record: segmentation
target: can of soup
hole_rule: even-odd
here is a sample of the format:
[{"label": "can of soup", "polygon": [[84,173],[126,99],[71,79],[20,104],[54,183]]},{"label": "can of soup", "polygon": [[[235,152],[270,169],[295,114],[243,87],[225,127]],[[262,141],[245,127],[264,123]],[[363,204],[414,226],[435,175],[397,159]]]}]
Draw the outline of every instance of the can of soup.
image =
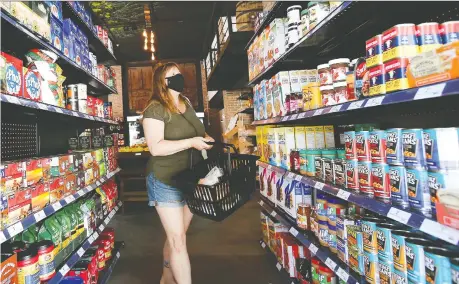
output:
[{"label": "can of soup", "polygon": [[406,254],[407,266],[408,280],[413,283],[417,283],[424,284],[426,283],[426,277],[424,259],[424,248],[426,247],[433,246],[433,243],[431,241],[421,238],[414,237],[412,238],[406,238],[405,243],[406,241]]}]

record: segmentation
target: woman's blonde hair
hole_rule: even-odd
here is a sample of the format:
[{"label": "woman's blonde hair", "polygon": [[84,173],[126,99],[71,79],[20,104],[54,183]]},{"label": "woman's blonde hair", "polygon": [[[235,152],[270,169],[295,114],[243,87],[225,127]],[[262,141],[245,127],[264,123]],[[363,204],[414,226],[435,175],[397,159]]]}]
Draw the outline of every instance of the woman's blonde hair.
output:
[{"label": "woman's blonde hair", "polygon": [[[166,74],[170,69],[175,68],[179,69],[179,65],[173,62],[167,62],[169,63],[162,64],[156,67],[153,74],[153,82],[152,86],[153,90],[152,95],[147,105],[142,112],[142,115],[152,104],[160,104],[164,107],[166,111],[167,119],[169,120],[172,114],[180,113],[175,104],[166,84],[166,80],[165,78]],[[182,94],[179,98],[186,103]]]}]

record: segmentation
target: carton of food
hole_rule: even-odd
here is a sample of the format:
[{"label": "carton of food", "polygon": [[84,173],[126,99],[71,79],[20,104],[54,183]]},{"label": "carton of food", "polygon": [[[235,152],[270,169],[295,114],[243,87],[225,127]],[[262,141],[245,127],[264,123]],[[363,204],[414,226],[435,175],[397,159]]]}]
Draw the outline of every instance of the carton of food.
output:
[{"label": "carton of food", "polygon": [[334,129],[333,125],[327,125],[329,126],[324,126],[324,132],[325,144],[325,148],[330,149],[335,148],[335,142]]},{"label": "carton of food", "polygon": [[291,170],[290,155],[290,154],[292,150],[297,148],[296,146],[295,131],[295,127],[285,127],[285,135],[286,155],[286,160],[285,162],[287,169]]},{"label": "carton of food", "polygon": [[35,213],[43,209],[47,206],[48,206],[50,201],[49,184],[47,183],[41,182],[32,187],[31,190],[32,197],[31,198],[32,209],[32,213]]},{"label": "carton of food", "polygon": [[266,87],[265,85],[266,93],[266,109],[267,119],[274,117],[275,115],[273,95],[273,83],[272,79],[265,81]]},{"label": "carton of food", "polygon": [[24,183],[24,187],[29,187],[34,185],[43,181],[43,180],[42,159],[30,159],[26,161],[25,160],[26,174],[25,172],[26,179]]},{"label": "carton of food", "polygon": [[298,126],[296,127],[295,128],[295,140],[296,148],[299,149],[306,149],[306,144],[305,127],[303,126]]},{"label": "carton of food", "polygon": [[20,190],[24,183],[25,177],[25,163],[17,161],[9,162],[1,165],[0,170],[1,168],[1,193],[5,196],[9,196],[10,194]]},{"label": "carton of food", "polygon": [[270,65],[274,62],[278,60],[285,52],[285,28],[283,20],[279,18],[275,18],[270,24],[270,28],[272,37],[269,40],[274,55],[273,60],[274,61],[270,63]]},{"label": "carton of food", "polygon": [[19,22],[28,28],[42,36],[48,41],[50,40],[50,26],[48,22],[49,14],[50,14],[49,9],[42,1],[30,1],[26,2],[12,1],[10,11],[11,15],[16,18]]},{"label": "carton of food", "polygon": [[313,126],[305,126],[306,147],[306,149],[314,149],[318,147],[316,147],[315,136],[315,127]]},{"label": "carton of food", "polygon": [[53,16],[50,17],[51,35],[51,42],[55,48],[56,47],[59,51],[63,52],[64,51],[63,44],[63,28],[62,23]]},{"label": "carton of food", "polygon": [[324,126],[315,126],[314,129],[314,134],[315,148],[322,149],[326,148],[325,147],[325,139],[324,130]]},{"label": "carton of food", "polygon": [[270,27],[271,26],[267,26],[264,31],[265,43],[263,49],[264,63],[264,67],[265,69],[272,65],[274,62],[274,44],[275,38]]},{"label": "carton of food", "polygon": [[256,127],[256,131],[257,149],[257,153],[256,153],[260,158],[261,161],[264,161],[263,151],[262,138],[262,131],[263,127],[262,126],[258,126]]},{"label": "carton of food", "polygon": [[300,71],[298,70],[291,70],[293,71],[288,71],[289,75],[290,84],[292,93],[301,93],[302,91],[300,80]]},{"label": "carton of food", "polygon": [[63,22],[62,7],[62,2],[60,1],[45,1],[45,3],[49,8],[52,15],[61,23]]},{"label": "carton of food", "polygon": [[267,119],[267,110],[266,112],[267,104],[267,99],[266,94],[267,96],[266,85],[267,80],[264,80],[260,82],[259,99],[259,118],[262,119]]},{"label": "carton of food", "polygon": [[272,80],[271,78],[272,83],[273,101],[273,117],[282,116],[286,114],[285,103],[284,97],[283,97],[281,89],[281,84],[278,80],[278,76],[273,76]]},{"label": "carton of food", "polygon": [[[2,279],[2,283],[9,283],[14,284],[18,283],[18,277],[17,258],[17,254],[15,253],[8,253],[4,251],[3,253],[2,251],[2,261],[0,265],[0,279]],[[3,257],[5,257],[5,260],[3,260]]]},{"label": "carton of food", "polygon": [[24,68],[24,92],[23,94],[24,98],[35,101],[42,101],[42,78],[39,72],[34,68]]},{"label": "carton of food", "polygon": [[85,186],[91,185],[91,184],[95,182],[93,168],[89,168],[84,171],[85,173]]},{"label": "carton of food", "polygon": [[1,92],[7,94],[22,97],[23,95],[23,62],[19,59],[8,54],[0,51],[0,88]]},{"label": "carton of food", "polygon": [[268,128],[268,131],[267,140],[269,148],[267,154],[268,152],[268,162],[273,165],[278,166],[277,162],[278,158],[278,146],[276,138],[276,128],[272,127],[274,128]]},{"label": "carton of food", "polygon": [[51,178],[48,184],[49,188],[50,198],[50,203],[52,204],[60,200],[64,197],[65,188],[64,183],[64,178],[60,177],[54,177],[52,178]]},{"label": "carton of food", "polygon": [[23,189],[11,194],[8,198],[8,220],[7,224],[9,226],[17,222],[22,220],[28,216],[32,213],[31,202],[31,189]]}]

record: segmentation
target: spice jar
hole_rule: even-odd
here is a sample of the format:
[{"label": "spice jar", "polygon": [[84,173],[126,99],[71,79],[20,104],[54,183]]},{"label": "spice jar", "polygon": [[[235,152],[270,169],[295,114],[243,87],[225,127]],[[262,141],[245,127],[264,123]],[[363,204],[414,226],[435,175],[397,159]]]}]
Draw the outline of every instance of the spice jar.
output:
[{"label": "spice jar", "polygon": [[347,82],[338,82],[333,84],[334,94],[335,92],[334,97],[337,103],[343,103],[348,101]]},{"label": "spice jar", "polygon": [[317,66],[319,78],[320,87],[321,86],[331,85],[333,82],[332,74],[330,68],[329,64],[321,64]]},{"label": "spice jar", "polygon": [[299,203],[298,205],[297,214],[297,224],[300,229],[307,230],[307,231],[311,230],[311,219],[310,221],[311,213],[311,206],[307,204],[303,203]]},{"label": "spice jar", "polygon": [[322,105],[324,106],[328,106],[335,105],[336,103],[336,101],[334,97],[334,90],[332,85],[328,85],[326,86],[322,86],[319,88],[322,98]]},{"label": "spice jar", "polygon": [[301,35],[302,37],[306,35],[309,31],[309,10],[307,9],[305,9],[301,11]]},{"label": "spice jar", "polygon": [[349,71],[349,67],[350,61],[348,58],[338,58],[340,59],[336,59],[329,61],[329,64],[331,71],[333,83],[337,82],[346,81],[347,72]]}]

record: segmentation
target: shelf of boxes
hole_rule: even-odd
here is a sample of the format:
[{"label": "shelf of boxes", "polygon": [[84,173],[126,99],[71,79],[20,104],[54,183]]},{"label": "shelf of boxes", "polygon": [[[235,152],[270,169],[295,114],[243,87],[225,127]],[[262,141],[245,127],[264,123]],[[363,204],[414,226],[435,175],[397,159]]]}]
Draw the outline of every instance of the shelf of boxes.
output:
[{"label": "shelf of boxes", "polygon": [[56,275],[52,279],[47,282],[51,284],[59,283],[84,254],[103,231],[105,227],[111,220],[116,213],[122,206],[122,202],[120,200],[118,203],[109,214],[105,216],[103,223],[98,226],[97,228],[82,244],[65,262],[59,269],[56,269]]},{"label": "shelf of boxes", "polygon": [[[271,250],[270,250],[268,245],[262,240],[260,240],[260,246],[268,252],[269,255],[270,253],[270,258],[273,258],[276,264],[275,266],[278,271],[287,279],[290,279],[290,277],[286,270],[283,268],[282,264],[278,262],[278,260]],[[296,283],[295,282],[291,281],[292,284]]]},{"label": "shelf of boxes", "polygon": [[102,177],[94,183],[85,187],[74,194],[70,195],[59,201],[54,203],[47,206],[43,209],[35,213],[30,215],[24,219],[16,223],[9,226],[2,231],[0,231],[0,244],[12,238],[30,227],[35,224],[48,217],[52,215],[66,206],[72,203],[81,197],[91,192],[106,182],[116,174],[122,170],[118,167],[116,170],[109,173],[106,176]]},{"label": "shelf of boxes", "polygon": [[100,272],[98,283],[103,284],[108,283],[109,280],[114,268],[116,265],[121,255],[120,253],[120,249],[124,246],[124,244],[120,242],[115,242],[115,247],[112,252],[112,258],[107,265],[107,266],[104,270]]},{"label": "shelf of boxes", "polygon": [[318,181],[310,177],[291,172],[279,167],[275,166],[259,161],[258,164],[260,167],[267,168],[282,174],[286,174],[290,178],[300,180],[304,183],[320,191],[330,194],[348,202],[355,204],[368,210],[396,221],[415,229],[417,229],[431,236],[438,238],[455,245],[459,245],[459,230],[446,226],[432,219],[426,217],[419,213],[402,209],[390,204],[384,203],[357,193],[351,191]]}]

